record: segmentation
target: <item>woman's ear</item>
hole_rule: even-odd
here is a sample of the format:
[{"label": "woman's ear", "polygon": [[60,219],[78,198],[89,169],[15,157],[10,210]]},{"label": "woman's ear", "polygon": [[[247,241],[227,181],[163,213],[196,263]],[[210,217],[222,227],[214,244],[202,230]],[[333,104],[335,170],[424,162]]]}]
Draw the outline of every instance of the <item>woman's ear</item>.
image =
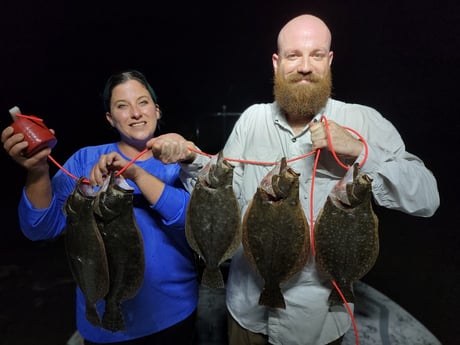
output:
[{"label": "woman's ear", "polygon": [[156,113],[157,121],[159,118],[160,120],[162,115],[161,110],[158,104],[155,104],[156,109]]},{"label": "woman's ear", "polygon": [[106,112],[105,116],[106,116],[107,121],[109,122],[112,127],[114,127],[113,119],[111,114],[110,112]]}]

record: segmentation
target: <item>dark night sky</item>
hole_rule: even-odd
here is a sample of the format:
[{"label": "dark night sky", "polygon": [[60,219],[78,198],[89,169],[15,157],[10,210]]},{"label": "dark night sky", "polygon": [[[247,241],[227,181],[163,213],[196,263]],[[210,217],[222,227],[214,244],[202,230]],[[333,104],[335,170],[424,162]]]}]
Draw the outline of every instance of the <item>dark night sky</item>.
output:
[{"label": "dark night sky", "polygon": [[[453,214],[460,212],[459,189],[448,156],[456,157],[454,140],[460,129],[458,100],[455,95],[460,74],[460,2],[453,0],[323,1],[260,1],[196,2],[148,2],[141,4],[134,1],[118,6],[113,2],[103,5],[96,1],[86,6],[79,2],[61,2],[7,1],[1,4],[0,39],[2,74],[0,81],[0,125],[2,129],[11,122],[7,109],[17,104],[23,113],[42,117],[48,126],[55,129],[58,142],[52,154],[61,163],[79,147],[114,140],[104,117],[99,95],[106,79],[113,72],[127,68],[135,68],[144,72],[157,92],[165,121],[163,131],[177,131],[201,144],[204,149],[217,147],[209,139],[196,137],[197,125],[225,107],[228,112],[240,112],[253,103],[272,101],[272,77],[271,54],[275,51],[276,35],[283,24],[293,16],[308,12],[319,15],[327,22],[333,33],[334,62],[332,67],[335,99],[371,105],[396,125],[405,141],[408,150],[422,158],[438,179],[441,195],[441,206],[436,215],[427,220],[381,210],[381,254],[375,268],[367,279],[378,289],[394,298],[430,328],[439,338],[453,332],[452,302],[441,302],[439,297],[449,298],[459,277],[459,261],[455,254],[460,245],[457,226]],[[2,198],[3,221],[16,224],[16,206],[25,173],[4,152],[0,155],[7,195]],[[10,247],[12,242],[20,246],[26,242],[17,227],[1,229],[5,237],[1,244]],[[396,280],[405,273],[407,278],[402,287]]]}]

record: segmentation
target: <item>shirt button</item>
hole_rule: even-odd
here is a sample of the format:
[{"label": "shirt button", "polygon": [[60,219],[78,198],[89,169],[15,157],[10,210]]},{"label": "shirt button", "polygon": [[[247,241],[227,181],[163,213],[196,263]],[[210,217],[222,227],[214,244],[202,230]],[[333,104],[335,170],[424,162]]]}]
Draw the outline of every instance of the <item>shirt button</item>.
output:
[{"label": "shirt button", "polygon": [[291,140],[294,144],[295,143],[297,139],[296,138],[292,138]]}]

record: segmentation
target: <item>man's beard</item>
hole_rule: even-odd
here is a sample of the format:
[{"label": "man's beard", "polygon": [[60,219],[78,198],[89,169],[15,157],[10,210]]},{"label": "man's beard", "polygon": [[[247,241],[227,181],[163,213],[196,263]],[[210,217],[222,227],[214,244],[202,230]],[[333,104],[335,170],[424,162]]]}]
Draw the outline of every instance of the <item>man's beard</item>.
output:
[{"label": "man's beard", "polygon": [[[298,118],[304,118],[311,119],[326,105],[327,101],[331,94],[332,86],[332,79],[330,69],[326,76],[322,78],[312,74],[306,76],[297,73],[289,76],[285,79],[276,72],[274,83],[274,96],[276,101],[284,112],[291,117]],[[307,84],[297,82],[305,78],[311,82]]]}]

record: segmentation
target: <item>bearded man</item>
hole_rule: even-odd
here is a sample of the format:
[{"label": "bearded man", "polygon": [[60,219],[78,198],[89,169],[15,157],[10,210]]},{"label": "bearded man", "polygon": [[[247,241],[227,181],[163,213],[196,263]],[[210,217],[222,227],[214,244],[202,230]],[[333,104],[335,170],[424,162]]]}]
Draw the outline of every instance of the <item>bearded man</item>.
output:
[{"label": "bearded man", "polygon": [[[331,98],[331,66],[334,54],[331,50],[331,32],[325,23],[316,16],[305,14],[291,19],[280,31],[278,37],[278,51],[272,55],[274,74],[274,103],[250,105],[238,119],[224,147],[224,157],[239,159],[234,168],[233,186],[240,203],[243,217],[260,183],[272,168],[266,162],[278,162],[285,156],[293,169],[299,173],[299,199],[309,224],[314,223],[329,194],[346,173],[336,157],[345,158],[349,164],[361,163],[361,172],[372,178],[372,198],[380,206],[423,217],[431,217],[440,205],[436,179],[420,158],[406,151],[404,143],[396,128],[375,109],[363,105],[347,103]],[[317,267],[311,253],[308,261],[298,272],[280,284],[286,308],[274,308],[259,304],[259,297],[264,286],[264,281],[245,253],[242,245],[232,258],[226,288],[226,303],[229,314],[228,323],[229,345],[309,345],[340,344],[352,321],[344,304],[329,306],[328,298],[333,288],[330,280]],[[205,166],[208,158],[188,150],[193,144],[175,134],[153,138],[147,145],[159,159],[165,162],[182,161],[181,167],[188,176],[196,175],[199,168]],[[276,261],[277,251],[291,250],[260,241],[277,265],[285,264]],[[307,155],[313,152],[319,154],[318,164],[314,165],[317,155]],[[283,229],[288,237],[290,228]],[[250,229],[262,233],[265,229]],[[349,132],[350,127],[357,133]]]}]

